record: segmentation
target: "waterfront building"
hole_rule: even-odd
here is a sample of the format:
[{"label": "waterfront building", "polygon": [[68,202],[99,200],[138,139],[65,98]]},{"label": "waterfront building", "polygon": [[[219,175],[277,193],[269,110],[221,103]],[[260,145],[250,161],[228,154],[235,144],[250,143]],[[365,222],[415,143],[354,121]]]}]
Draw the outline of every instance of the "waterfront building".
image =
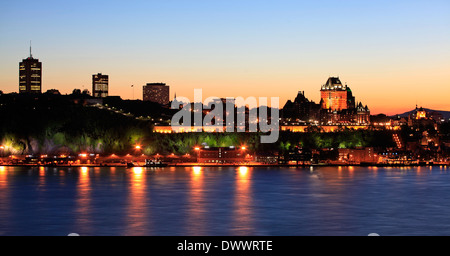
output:
[{"label": "waterfront building", "polygon": [[147,84],[143,86],[143,101],[149,101],[158,103],[162,105],[167,105],[169,102],[169,86],[168,86],[164,83],[147,83]]},{"label": "waterfront building", "polygon": [[241,148],[231,147],[206,147],[197,149],[198,153],[197,160],[198,163],[241,163],[246,161],[246,153],[245,149]]},{"label": "waterfront building", "polygon": [[274,150],[270,150],[259,152],[255,152],[255,154],[254,161],[258,163],[265,164],[278,164],[280,156],[279,155],[279,151],[275,149]]},{"label": "waterfront building", "polygon": [[299,147],[295,147],[284,152],[284,154],[280,156],[279,161],[280,164],[296,164],[296,165],[300,164],[304,164],[311,163],[313,160],[313,153],[310,149],[306,148]]},{"label": "waterfront building", "polygon": [[42,63],[37,59],[33,58],[31,50],[31,45],[30,47],[30,56],[27,58],[22,60],[19,64],[19,93],[31,93],[38,94],[42,93]]},{"label": "waterfront building", "polygon": [[103,98],[108,97],[109,83],[109,77],[108,75],[104,75],[101,73],[96,74],[92,75],[92,96],[98,98]]},{"label": "waterfront building", "polygon": [[370,164],[378,163],[379,159],[379,153],[375,152],[373,147],[367,147],[365,148],[350,149],[342,148],[338,149],[339,153],[339,162],[347,164],[351,164],[372,163]]}]

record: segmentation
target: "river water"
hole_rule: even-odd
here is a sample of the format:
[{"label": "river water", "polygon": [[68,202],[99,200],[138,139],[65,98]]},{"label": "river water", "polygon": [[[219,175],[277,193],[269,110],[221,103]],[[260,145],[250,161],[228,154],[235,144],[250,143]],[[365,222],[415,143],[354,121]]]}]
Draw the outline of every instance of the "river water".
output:
[{"label": "river water", "polygon": [[149,168],[88,168],[0,167],[0,236],[65,236],[71,233],[93,236],[136,236],[140,235],[173,236],[236,236],[240,235],[275,236],[310,236],[323,235],[366,236],[372,232],[383,236],[450,235],[450,167],[402,167],[397,168],[363,167],[316,167],[312,168],[264,167],[181,167]]}]

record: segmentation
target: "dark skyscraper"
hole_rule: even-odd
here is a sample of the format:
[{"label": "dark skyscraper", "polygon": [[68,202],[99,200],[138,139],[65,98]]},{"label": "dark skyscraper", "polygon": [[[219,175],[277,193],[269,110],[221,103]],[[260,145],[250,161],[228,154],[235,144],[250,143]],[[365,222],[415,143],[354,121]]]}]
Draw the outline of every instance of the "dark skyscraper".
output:
[{"label": "dark skyscraper", "polygon": [[92,92],[92,96],[94,97],[103,98],[108,96],[108,87],[109,79],[108,75],[103,75],[100,73],[93,75],[92,83],[93,85]]},{"label": "dark skyscraper", "polygon": [[165,105],[169,103],[169,86],[168,86],[164,83],[147,83],[147,85],[143,86],[143,101],[150,101],[158,103],[162,105]]},{"label": "dark skyscraper", "polygon": [[30,55],[27,59],[23,59],[19,64],[19,93],[36,93],[40,94],[42,91],[42,64],[39,60],[32,57],[31,48],[30,44]]}]

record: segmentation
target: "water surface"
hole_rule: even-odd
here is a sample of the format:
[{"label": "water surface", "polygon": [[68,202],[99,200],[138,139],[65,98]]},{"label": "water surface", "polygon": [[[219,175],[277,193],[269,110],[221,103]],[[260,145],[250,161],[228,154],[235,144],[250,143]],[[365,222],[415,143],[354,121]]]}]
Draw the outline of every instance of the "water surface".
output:
[{"label": "water surface", "polygon": [[274,236],[327,235],[366,235],[373,232],[382,235],[450,235],[450,169],[446,167],[379,168],[371,167],[262,168],[228,167],[202,168],[198,167],[134,168],[56,168],[0,167],[0,235],[49,235],[64,236],[70,233],[85,235],[131,236],[140,235],[233,235],[270,235]]}]

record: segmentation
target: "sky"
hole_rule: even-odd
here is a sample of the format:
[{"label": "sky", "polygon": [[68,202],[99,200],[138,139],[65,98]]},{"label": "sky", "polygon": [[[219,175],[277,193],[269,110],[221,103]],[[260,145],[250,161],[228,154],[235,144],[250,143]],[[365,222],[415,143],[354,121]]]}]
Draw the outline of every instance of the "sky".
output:
[{"label": "sky", "polygon": [[320,99],[320,88],[330,76],[339,76],[342,82],[350,86],[357,101],[369,106],[372,114],[396,114],[411,110],[417,105],[434,109],[450,111],[450,1],[446,0],[397,0],[362,1],[342,0],[295,1],[279,0],[211,0],[117,1],[113,0],[47,1],[14,0],[0,2],[0,90],[6,93],[18,92],[18,67],[21,60],[29,56],[29,45],[31,39],[33,56],[43,63],[43,91],[58,88],[62,94],[71,93],[74,88],[92,90],[92,75],[98,73],[109,74],[109,95],[118,95],[125,99],[142,99],[142,86],[148,83],[163,82],[169,85],[171,95],[183,96],[193,100],[194,89],[203,89],[203,97],[280,97],[280,108],[289,99],[293,100],[299,91],[305,91],[305,96],[318,103]]}]

